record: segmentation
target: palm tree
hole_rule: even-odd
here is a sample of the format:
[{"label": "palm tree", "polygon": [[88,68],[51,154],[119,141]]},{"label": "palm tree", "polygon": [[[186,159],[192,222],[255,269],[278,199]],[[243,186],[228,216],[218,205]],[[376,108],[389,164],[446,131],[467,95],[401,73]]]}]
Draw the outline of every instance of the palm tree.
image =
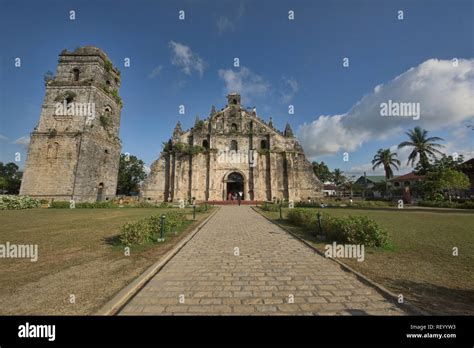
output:
[{"label": "palm tree", "polygon": [[343,176],[343,172],[339,169],[335,168],[332,174],[332,178],[335,185],[338,187],[343,184],[346,180],[345,176]]},{"label": "palm tree", "polygon": [[373,165],[372,169],[374,170],[380,166],[383,166],[385,172],[386,182],[385,180],[386,189],[387,194],[388,192],[388,180],[393,177],[393,173],[392,166],[398,171],[401,163],[396,157],[398,156],[397,153],[393,153],[388,149],[379,149],[375,155],[372,161],[372,165]]},{"label": "palm tree", "polygon": [[409,146],[414,148],[413,149],[408,158],[407,164],[411,164],[413,166],[418,156],[419,158],[419,163],[421,166],[423,172],[426,172],[429,166],[429,156],[436,157],[437,154],[443,154],[437,149],[443,147],[443,145],[434,142],[439,141],[444,141],[444,139],[437,137],[427,137],[428,131],[419,127],[415,127],[413,130],[409,130],[406,134],[410,140],[402,142],[398,145],[398,149]]},{"label": "palm tree", "polygon": [[388,149],[379,149],[373,159],[372,162],[373,167],[371,168],[374,170],[379,167],[383,166],[385,172],[385,176],[387,180],[393,177],[393,173],[392,166],[398,171],[401,163],[396,157],[398,156],[397,153],[393,153]]}]

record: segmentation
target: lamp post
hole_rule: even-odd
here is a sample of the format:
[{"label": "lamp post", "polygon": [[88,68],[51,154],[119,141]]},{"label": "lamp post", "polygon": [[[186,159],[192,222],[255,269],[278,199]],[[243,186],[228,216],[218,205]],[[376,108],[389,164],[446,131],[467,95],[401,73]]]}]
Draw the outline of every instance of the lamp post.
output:
[{"label": "lamp post", "polygon": [[160,221],[160,237],[159,241],[162,242],[164,241],[164,224],[166,216],[163,214],[162,216],[161,214]]},{"label": "lamp post", "polygon": [[317,220],[319,231],[319,233],[318,238],[324,240],[325,238],[323,234],[323,232],[321,220],[321,214],[319,210],[317,213]]}]

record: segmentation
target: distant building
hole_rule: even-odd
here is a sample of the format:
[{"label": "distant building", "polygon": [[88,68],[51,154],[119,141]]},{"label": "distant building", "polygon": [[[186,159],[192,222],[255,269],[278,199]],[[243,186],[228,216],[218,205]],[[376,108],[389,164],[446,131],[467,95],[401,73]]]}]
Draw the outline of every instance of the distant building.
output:
[{"label": "distant building", "polygon": [[396,176],[388,181],[392,183],[393,187],[397,188],[412,187],[415,183],[423,181],[424,177],[425,176],[418,175],[413,172],[410,173],[398,176]]},{"label": "distant building", "polygon": [[337,187],[335,184],[331,183],[324,183],[323,190],[323,191],[324,196],[335,196],[336,194]]},{"label": "distant building", "polygon": [[355,184],[360,185],[366,188],[367,189],[371,189],[378,183],[384,182],[386,180],[385,176],[360,176],[355,182]]}]

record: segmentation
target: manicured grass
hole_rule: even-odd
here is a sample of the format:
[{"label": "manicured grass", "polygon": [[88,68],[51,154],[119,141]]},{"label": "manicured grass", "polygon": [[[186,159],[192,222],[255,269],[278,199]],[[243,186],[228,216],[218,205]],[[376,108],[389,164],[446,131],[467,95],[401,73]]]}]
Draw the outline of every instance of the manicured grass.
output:
[{"label": "manicured grass", "polygon": [[[366,249],[365,261],[361,262],[351,259],[338,259],[397,294],[403,294],[406,299],[429,313],[442,315],[459,314],[474,314],[474,212],[455,212],[430,210],[424,211],[339,208],[332,209],[307,208],[313,210],[316,215],[318,210],[333,216],[365,215],[376,220],[389,233],[393,246],[385,249]],[[309,231],[289,225],[288,220],[279,221],[279,212],[259,211],[310,242],[323,252],[325,243],[316,240],[315,231]],[[459,248],[459,256],[453,256],[453,247]],[[288,209],[283,209],[284,219]]]},{"label": "manicured grass", "polygon": [[[167,235],[164,243],[131,248],[130,256],[125,256],[123,246],[118,245],[118,235],[120,226],[127,222],[132,222],[154,214],[162,214],[175,209],[142,208],[86,209],[37,209],[7,211],[0,211],[0,245],[8,241],[12,244],[37,244],[39,257],[37,262],[32,262],[28,259],[10,259],[0,258],[0,314],[91,314],[96,311],[116,293],[144,271],[148,267],[158,260],[210,213],[196,215],[196,221],[190,221],[175,234]],[[187,219],[192,220],[192,209],[186,209]],[[75,296],[75,304],[70,303],[71,294]]]}]

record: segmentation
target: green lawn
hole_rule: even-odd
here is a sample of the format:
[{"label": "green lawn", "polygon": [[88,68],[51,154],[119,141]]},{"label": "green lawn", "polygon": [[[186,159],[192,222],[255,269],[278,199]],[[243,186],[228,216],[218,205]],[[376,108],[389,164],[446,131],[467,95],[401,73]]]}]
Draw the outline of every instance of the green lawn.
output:
[{"label": "green lawn", "polygon": [[[169,235],[164,243],[139,247],[131,247],[131,256],[125,256],[123,247],[116,244],[120,226],[127,222],[132,222],[153,214],[165,213],[173,209],[141,208],[90,209],[37,209],[0,211],[0,245],[8,241],[12,244],[37,244],[39,257],[37,262],[32,262],[28,259],[0,259],[0,315],[9,314],[92,314],[116,293],[161,257],[175,245],[192,229],[210,213],[197,214],[196,221],[189,221],[178,233]],[[192,220],[192,209],[186,209],[187,219]],[[76,300],[74,304],[70,303],[70,295],[74,295]]]},{"label": "green lawn", "polygon": [[[425,211],[336,208],[315,209],[309,208],[316,214],[318,210],[334,216],[365,215],[374,219],[387,230],[394,246],[393,250],[389,249],[367,249],[364,263],[346,259],[339,260],[398,294],[403,294],[405,298],[424,310],[434,314],[474,314],[474,212],[455,212],[430,210]],[[314,236],[314,231],[306,231],[289,225],[287,221],[283,219],[282,224],[323,251],[325,243],[318,242]],[[279,213],[262,211],[266,215],[278,223]],[[453,247],[459,248],[459,256],[452,256]],[[283,218],[288,210],[283,209]]]}]

